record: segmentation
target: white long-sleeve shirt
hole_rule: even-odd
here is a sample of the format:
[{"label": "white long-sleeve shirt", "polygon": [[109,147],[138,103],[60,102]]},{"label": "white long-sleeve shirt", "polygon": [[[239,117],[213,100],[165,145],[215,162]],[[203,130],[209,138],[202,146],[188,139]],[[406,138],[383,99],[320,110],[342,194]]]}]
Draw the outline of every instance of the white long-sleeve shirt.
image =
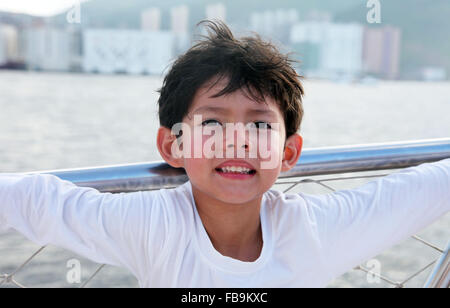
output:
[{"label": "white long-sleeve shirt", "polygon": [[425,227],[450,210],[450,159],[408,168],[353,189],[323,195],[287,194],[271,190],[264,194],[260,213],[263,237],[263,248],[260,256],[255,262],[245,262],[224,256],[215,250],[204,228],[195,206],[190,181],[175,189],[119,194],[101,193],[94,189],[80,187],[51,175],[32,175],[0,174],[0,230],[15,229],[39,245],[52,244],[72,251],[93,261],[127,268],[136,276],[141,287],[322,287],[338,276]]}]

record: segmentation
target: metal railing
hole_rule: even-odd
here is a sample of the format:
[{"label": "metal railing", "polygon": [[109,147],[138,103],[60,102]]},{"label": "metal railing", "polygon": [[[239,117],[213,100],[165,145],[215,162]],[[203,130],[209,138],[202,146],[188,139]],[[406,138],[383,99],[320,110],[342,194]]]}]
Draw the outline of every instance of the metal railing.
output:
[{"label": "metal railing", "polygon": [[[386,174],[346,176],[335,176],[317,179],[315,176],[396,169],[404,168],[448,158],[450,158],[450,138],[399,142],[304,149],[298,163],[292,170],[281,174],[276,184],[287,187],[282,190],[287,193],[302,184],[309,183],[317,184],[330,191],[336,191],[329,182],[345,180],[366,179],[387,175]],[[47,173],[52,174],[81,186],[92,187],[102,192],[108,192],[117,193],[175,187],[186,182],[188,178],[183,169],[175,169],[163,162],[144,163],[64,170],[43,171],[34,173]],[[405,287],[406,283],[434,265],[435,266],[423,287],[449,287],[450,274],[449,261],[449,246],[443,249],[417,236],[412,236],[414,240],[426,245],[440,254],[438,259],[431,262],[401,281],[390,278],[377,273],[373,273],[367,268],[361,265],[354,269],[373,274],[390,285],[397,287]],[[42,247],[10,274],[0,274],[0,286],[10,284],[20,287],[25,287],[13,278],[20,271],[46,247]],[[101,265],[88,280],[83,283],[82,288],[95,277],[105,266]]]}]

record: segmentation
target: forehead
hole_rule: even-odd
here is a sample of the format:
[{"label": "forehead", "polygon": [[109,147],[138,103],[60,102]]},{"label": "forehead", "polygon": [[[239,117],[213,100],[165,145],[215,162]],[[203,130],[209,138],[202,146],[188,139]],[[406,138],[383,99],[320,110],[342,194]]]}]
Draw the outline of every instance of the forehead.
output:
[{"label": "forehead", "polygon": [[189,109],[189,113],[197,113],[197,111],[219,111],[226,112],[226,111],[247,112],[255,114],[264,114],[283,119],[282,113],[277,102],[270,97],[264,95],[264,100],[260,101],[257,101],[249,94],[247,89],[241,88],[233,92],[217,97],[213,97],[228,85],[228,79],[226,78],[219,79],[215,78],[207,82],[201,87],[197,91],[194,97],[191,105]]}]

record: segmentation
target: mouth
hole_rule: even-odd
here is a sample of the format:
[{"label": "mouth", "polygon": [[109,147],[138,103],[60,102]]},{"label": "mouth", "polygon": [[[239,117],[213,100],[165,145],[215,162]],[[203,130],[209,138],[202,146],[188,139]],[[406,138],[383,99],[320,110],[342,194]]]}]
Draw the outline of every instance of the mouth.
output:
[{"label": "mouth", "polygon": [[242,167],[229,166],[231,167],[226,166],[228,167],[216,168],[215,170],[220,173],[227,174],[244,174],[251,175],[256,173],[256,170],[248,168]]},{"label": "mouth", "polygon": [[245,165],[240,164],[240,165],[227,164],[227,165],[220,166],[216,168],[215,169],[215,170],[220,176],[231,179],[247,179],[251,178],[255,175],[257,171],[247,164]]}]

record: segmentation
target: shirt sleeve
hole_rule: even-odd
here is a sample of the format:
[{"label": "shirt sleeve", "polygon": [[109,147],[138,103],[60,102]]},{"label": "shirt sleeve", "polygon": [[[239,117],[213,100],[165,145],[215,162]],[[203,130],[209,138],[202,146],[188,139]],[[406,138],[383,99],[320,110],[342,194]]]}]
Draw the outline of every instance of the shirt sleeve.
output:
[{"label": "shirt sleeve", "polygon": [[162,208],[158,202],[159,196],[157,192],[144,192],[113,194],[109,193],[102,193],[92,188],[79,187],[68,181],[62,180],[55,176],[46,174],[27,175],[9,174],[0,174],[0,230],[15,229],[32,241],[40,245],[54,245],[74,252],[95,262],[124,267],[131,271],[139,280],[144,279],[143,275],[150,266],[153,257],[148,249],[151,242],[153,254],[157,253],[164,243],[166,227],[162,225],[166,219],[159,219],[163,215]]},{"label": "shirt sleeve", "polygon": [[305,199],[316,220],[318,234],[320,239],[325,261],[333,278],[342,274],[419,231],[436,220],[450,210],[450,158],[437,162],[424,164],[402,170],[370,182],[356,189],[344,190],[324,195],[305,195]]}]

